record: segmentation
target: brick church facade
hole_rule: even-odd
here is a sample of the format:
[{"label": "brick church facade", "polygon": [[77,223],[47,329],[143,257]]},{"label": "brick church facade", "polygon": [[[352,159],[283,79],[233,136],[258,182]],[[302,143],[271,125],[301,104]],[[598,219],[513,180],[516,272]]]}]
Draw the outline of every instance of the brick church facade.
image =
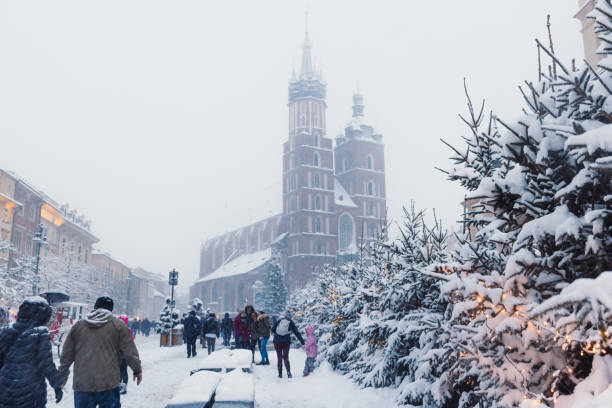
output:
[{"label": "brick church facade", "polygon": [[384,147],[381,135],[364,122],[363,96],[359,93],[353,96],[352,117],[341,133],[334,140],[326,135],[326,84],[319,73],[312,68],[311,45],[307,33],[302,48],[302,60],[299,77],[294,72],[289,84],[289,126],[288,139],[283,143],[282,194],[282,213],[208,240],[201,246],[199,279],[190,287],[190,296],[202,299],[205,305],[218,312],[233,311],[247,303],[260,303],[264,280],[269,264],[274,259],[281,265],[289,291],[303,287],[323,265],[336,263],[357,256],[359,245],[374,240],[386,219],[386,197]]}]

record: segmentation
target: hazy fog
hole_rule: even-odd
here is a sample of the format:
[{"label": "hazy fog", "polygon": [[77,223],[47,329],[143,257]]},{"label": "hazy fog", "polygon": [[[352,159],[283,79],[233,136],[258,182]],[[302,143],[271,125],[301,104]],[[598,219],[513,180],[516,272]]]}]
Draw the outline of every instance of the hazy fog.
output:
[{"label": "hazy fog", "polygon": [[[191,281],[199,270],[199,246],[203,239],[280,210],[281,147],[287,136],[287,85],[292,66],[298,64],[304,32],[304,1],[16,1],[0,0],[0,167],[15,171],[60,202],[68,202],[92,219],[92,230],[102,241],[96,246],[125,263],[164,273],[173,266]],[[579,23],[572,18],[578,7],[575,0],[351,1],[310,1],[310,32],[315,60],[322,65],[328,88],[328,135],[334,137],[350,116],[351,96],[358,80],[365,98],[366,116],[384,136],[386,145],[388,202],[391,216],[397,220],[402,205],[414,198],[420,207],[435,208],[448,225],[456,221],[463,193],[433,167],[450,167],[449,150],[438,141],[440,137],[455,142],[465,130],[456,114],[465,110],[462,77],[466,76],[474,99],[484,98],[500,115],[515,116],[522,101],[516,87],[525,79],[535,79],[537,63],[534,37],[545,39],[545,15],[551,13],[556,50],[566,60],[583,57]]]}]

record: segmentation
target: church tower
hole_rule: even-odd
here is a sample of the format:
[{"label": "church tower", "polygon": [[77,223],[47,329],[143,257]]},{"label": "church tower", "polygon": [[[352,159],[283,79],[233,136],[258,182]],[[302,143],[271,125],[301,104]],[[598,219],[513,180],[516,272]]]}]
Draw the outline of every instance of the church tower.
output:
[{"label": "church tower", "polygon": [[304,286],[319,266],[334,261],[337,249],[337,217],[335,213],[334,192],[334,162],[332,140],[326,136],[326,85],[320,72],[313,66],[311,52],[312,47],[306,25],[305,37],[302,47],[302,58],[299,76],[293,71],[289,85],[289,97],[288,106],[289,120],[288,139],[283,146],[283,214],[285,229],[288,233],[287,242],[288,261],[286,274],[290,289]]}]

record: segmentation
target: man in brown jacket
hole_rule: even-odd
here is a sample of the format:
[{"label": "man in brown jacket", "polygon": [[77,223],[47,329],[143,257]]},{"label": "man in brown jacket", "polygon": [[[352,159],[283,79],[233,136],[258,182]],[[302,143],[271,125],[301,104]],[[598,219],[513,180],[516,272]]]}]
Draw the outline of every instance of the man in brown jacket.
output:
[{"label": "man in brown jacket", "polygon": [[119,396],[120,374],[120,361],[123,354],[134,375],[134,380],[139,385],[142,379],[142,370],[138,352],[131,333],[125,323],[112,315],[113,303],[111,298],[104,296],[97,299],[93,311],[87,314],[85,318],[74,325],[66,337],[61,354],[59,371],[67,377],[69,373],[70,364],[74,363],[73,387],[74,391],[75,408],[120,408]]}]

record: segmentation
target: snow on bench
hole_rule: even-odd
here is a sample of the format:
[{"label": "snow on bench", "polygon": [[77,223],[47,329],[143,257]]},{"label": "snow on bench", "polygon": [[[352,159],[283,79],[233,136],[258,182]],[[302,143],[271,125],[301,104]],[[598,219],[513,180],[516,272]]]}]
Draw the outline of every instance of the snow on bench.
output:
[{"label": "snow on bench", "polygon": [[199,408],[210,407],[209,403],[213,396],[221,378],[221,374],[209,371],[202,371],[190,376],[180,383],[175,394],[165,407],[168,408]]},{"label": "snow on bench", "polygon": [[217,372],[229,372],[238,368],[242,371],[250,371],[252,363],[252,354],[250,350],[238,349],[233,350],[223,349],[213,353],[204,360],[200,369],[190,372],[193,374],[203,370]]},{"label": "snow on bench", "polygon": [[245,372],[241,370],[232,370],[234,371],[221,376],[221,380],[217,387],[215,395],[213,408],[254,408],[254,397],[255,387],[253,374]]}]

